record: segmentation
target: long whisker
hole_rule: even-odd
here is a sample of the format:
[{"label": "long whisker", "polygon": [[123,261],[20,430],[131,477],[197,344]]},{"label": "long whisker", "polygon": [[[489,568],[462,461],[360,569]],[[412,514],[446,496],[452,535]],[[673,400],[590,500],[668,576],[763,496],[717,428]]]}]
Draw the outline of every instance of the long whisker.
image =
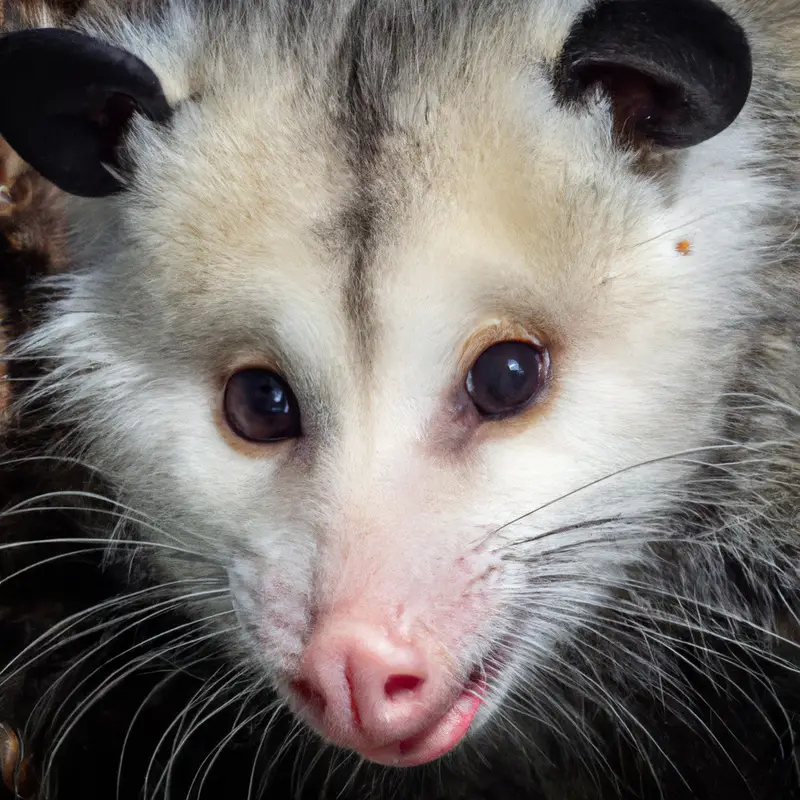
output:
[{"label": "long whisker", "polygon": [[84,716],[107,694],[116,686],[138,670],[161,656],[163,652],[167,652],[185,648],[215,639],[232,632],[234,628],[217,628],[211,632],[195,638],[176,642],[162,650],[158,650],[134,661],[132,665],[123,666],[114,671],[95,691],[92,697],[84,701],[83,705],[74,711],[62,727],[48,753],[44,772],[46,776],[55,762],[58,753],[71,732]]},{"label": "long whisker", "polygon": [[102,537],[54,537],[52,538],[32,540],[28,539],[0,544],[0,551],[28,548],[33,546],[79,544],[92,544],[104,547],[111,546],[115,548],[127,547],[158,550],[162,550],[194,557],[204,561],[210,560],[203,554],[174,545],[148,540],[118,539],[112,540]]},{"label": "long whisker", "polygon": [[[140,527],[154,531],[169,538],[177,538],[171,533],[154,525],[153,519],[144,513],[124,504],[120,501],[97,493],[84,490],[56,490],[38,494],[20,501],[0,513],[2,517],[16,516],[21,510],[27,509],[32,503],[61,498],[71,498],[96,501],[119,508],[131,515]],[[75,511],[77,508],[65,507],[42,506],[39,510],[62,510]],[[207,538],[199,535],[196,531],[187,532],[187,534],[202,541],[210,542]],[[94,507],[88,510],[95,512],[103,511],[110,514],[115,513],[110,509],[101,509]]]},{"label": "long whisker", "polygon": [[[202,774],[197,791],[197,798],[202,797],[203,787],[213,767],[218,760],[225,748],[241,730],[256,720],[266,716],[272,708],[268,705],[257,710],[240,721],[236,720],[228,734],[220,741],[218,747],[199,765],[197,773],[190,786],[186,795],[190,796],[198,778]],[[243,710],[248,702],[260,691],[266,681],[262,678],[252,686],[244,690],[236,698],[242,697],[242,708],[237,716],[242,716]]]},{"label": "long whisker", "polygon": [[[150,586],[134,591],[122,596],[114,597],[72,614],[54,624],[26,646],[12,658],[6,662],[0,672],[0,687],[16,677],[21,671],[29,666],[33,661],[28,662],[9,674],[8,670],[41,644],[69,630],[85,618],[97,613],[126,603],[130,603],[149,594],[183,584],[211,582],[206,579],[184,579],[157,586]],[[36,661],[73,640],[62,641],[52,645],[36,656]],[[100,630],[110,624],[115,624],[119,619],[117,618],[78,635],[89,635]]]},{"label": "long whisker", "polygon": [[[80,666],[127,632],[150,620],[167,613],[172,609],[183,606],[193,600],[204,600],[211,596],[226,593],[223,588],[176,597],[150,607],[132,612],[119,619],[114,619],[114,624],[132,619],[133,620],[103,639],[100,644],[86,652],[63,672],[57,678],[47,689],[37,703],[37,707],[50,695]],[[198,620],[193,620],[151,636],[143,641],[126,649],[116,656],[115,661],[160,639],[170,636],[179,630],[198,626]],[[107,666],[102,664],[84,677],[61,701],[62,708],[85,685]],[[229,615],[231,610],[204,617],[201,621],[210,620]]]},{"label": "long whisker", "polygon": [[[602,650],[581,638],[581,649],[589,650],[601,661],[606,661],[611,665],[620,653],[624,653],[626,658],[646,670],[657,669],[657,661],[627,647],[623,640],[616,640],[597,623],[588,622],[571,608],[562,605],[548,604],[547,611],[548,616],[552,616],[555,612],[563,619],[572,618],[580,622],[584,629],[590,631],[599,639],[609,645],[609,651]],[[637,638],[641,637],[644,644],[649,636],[660,639],[659,631],[651,631],[620,619],[603,619],[605,626],[616,628]],[[692,719],[694,725],[705,732],[723,753],[730,758],[718,738],[704,720],[688,705],[682,703],[685,709]],[[679,694],[686,694],[689,687],[675,677],[660,671],[660,679],[668,685],[673,698],[679,700]],[[669,642],[686,644],[670,637],[666,637],[666,648],[675,659],[691,666],[690,660]],[[696,699],[706,706],[719,722],[730,731],[728,727],[702,695],[696,694]],[[721,688],[714,681],[713,675],[708,675],[717,690]],[[731,758],[731,764],[735,770],[739,768]]]},{"label": "long whisker", "polygon": [[[253,790],[255,785],[256,771],[266,744],[268,736],[278,716],[284,708],[284,704],[278,697],[272,707],[272,713],[264,728],[254,755],[249,777],[246,800],[253,800]],[[265,770],[265,776],[262,777],[262,781],[266,781],[269,770]],[[259,798],[263,793],[260,787],[259,792]]]},{"label": "long whisker", "polygon": [[[483,537],[484,541],[497,535],[507,528],[533,516],[548,508],[613,479],[636,470],[662,463],[686,458],[690,456],[705,453],[723,452],[732,450],[755,449],[752,444],[746,446],[740,443],[711,445],[679,451],[630,464],[585,483],[571,490],[545,502],[529,511],[517,516],[497,527]],[[762,443],[761,447],[780,445],[780,441]]]},{"label": "long whisker", "polygon": [[131,736],[136,725],[141,715],[155,696],[159,694],[169,682],[175,679],[179,673],[175,671],[167,673],[160,681],[156,682],[152,689],[147,693],[132,716],[125,734],[120,752],[116,783],[116,792],[115,797],[119,800],[121,793],[122,781],[122,777],[126,754]]},{"label": "long whisker", "polygon": [[[242,672],[241,667],[235,666],[227,669],[221,668],[217,670],[215,674],[205,681],[183,709],[165,729],[156,744],[146,770],[143,785],[143,795],[147,797],[151,774],[155,766],[156,758],[166,740],[175,732],[169,758],[160,778],[155,785],[151,793],[154,798],[163,782],[168,787],[171,780],[173,766],[180,751],[185,743],[194,731],[194,726],[190,726],[189,735],[183,733],[183,726],[193,708],[199,704],[198,717],[218,695],[217,688],[231,685]],[[210,699],[203,702],[206,695],[211,695]]]}]

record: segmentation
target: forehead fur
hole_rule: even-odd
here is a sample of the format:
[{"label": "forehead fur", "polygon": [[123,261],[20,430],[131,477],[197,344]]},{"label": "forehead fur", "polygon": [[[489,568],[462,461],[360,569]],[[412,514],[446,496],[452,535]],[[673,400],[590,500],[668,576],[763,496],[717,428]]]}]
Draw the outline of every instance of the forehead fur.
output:
[{"label": "forehead fur", "polygon": [[[111,304],[124,294],[129,312],[108,331],[120,351],[135,359],[144,352],[217,374],[249,359],[273,362],[299,390],[318,398],[333,386],[374,380],[377,368],[389,365],[399,374],[414,364],[419,395],[430,405],[451,378],[436,365],[454,364],[465,340],[490,319],[509,315],[558,341],[589,347],[613,331],[620,352],[646,341],[650,349],[699,331],[721,329],[741,282],[733,281],[726,303],[707,303],[727,271],[744,272],[747,266],[725,258],[741,236],[754,243],[753,227],[737,223],[758,212],[729,203],[736,168],[727,165],[724,182],[692,182],[690,192],[672,191],[614,142],[610,115],[602,103],[580,113],[557,104],[548,71],[584,2],[427,2],[241,3],[218,17],[200,0],[173,0],[129,21],[95,18],[94,29],[143,57],[159,75],[177,112],[168,130],[139,121],[128,144],[137,168],[133,190],[104,204],[78,203],[84,227],[98,214],[91,246],[107,255],[94,292]],[[682,157],[681,169],[691,171],[692,159],[733,162],[750,134],[746,121]],[[693,236],[705,255],[700,262],[676,259],[671,231]],[[723,199],[727,218],[724,230],[697,226],[699,208],[719,208]],[[741,173],[753,200],[759,182],[744,164]],[[676,186],[681,173],[671,159],[666,164]]]},{"label": "forehead fur", "polygon": [[[167,308],[186,303],[225,304],[247,292],[252,314],[279,306],[301,286],[311,295],[337,296],[359,339],[366,343],[377,288],[396,276],[399,260],[435,281],[433,272],[466,273],[485,307],[495,300],[507,306],[526,266],[532,278],[528,285],[544,314],[561,320],[561,327],[585,315],[587,302],[608,279],[611,254],[626,242],[626,231],[642,230],[639,208],[660,202],[652,182],[635,175],[631,157],[614,146],[608,114],[574,115],[556,105],[547,71],[575,14],[563,3],[453,3],[359,3],[242,5],[243,17],[202,18],[186,3],[172,3],[163,12],[171,17],[147,29],[121,26],[112,35],[153,65],[178,109],[168,132],[141,123],[130,145],[137,167],[137,186],[122,202],[117,220],[132,248],[137,281],[153,270],[151,285]],[[419,248],[416,260],[391,255],[401,241],[406,252]],[[466,248],[465,230],[474,234]]]}]

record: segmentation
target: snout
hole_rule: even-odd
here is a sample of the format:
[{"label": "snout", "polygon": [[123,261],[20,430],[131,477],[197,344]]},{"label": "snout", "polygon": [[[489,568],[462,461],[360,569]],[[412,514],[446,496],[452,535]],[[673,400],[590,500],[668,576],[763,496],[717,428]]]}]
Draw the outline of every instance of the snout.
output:
[{"label": "snout", "polygon": [[[498,645],[506,633],[508,618],[500,556],[482,543],[468,550],[454,550],[442,559],[444,547],[415,551],[416,562],[405,568],[400,553],[372,553],[368,547],[332,549],[316,554],[322,568],[315,574],[277,574],[277,561],[262,570],[249,569],[248,580],[239,580],[234,593],[250,606],[246,613],[255,632],[249,641],[257,648],[275,686],[288,701],[293,711],[329,743],[386,766],[415,766],[433,761],[456,748],[486,714],[476,718],[483,705],[495,706],[500,664],[507,661]],[[485,703],[487,682],[492,685],[492,704]]]},{"label": "snout", "polygon": [[452,750],[465,736],[481,704],[483,685],[474,675],[459,679],[442,648],[425,636],[408,637],[397,624],[355,620],[345,615],[332,615],[319,621],[308,642],[290,686],[297,709],[320,734],[332,743],[355,751],[375,762],[390,765],[412,766],[429,762]]}]

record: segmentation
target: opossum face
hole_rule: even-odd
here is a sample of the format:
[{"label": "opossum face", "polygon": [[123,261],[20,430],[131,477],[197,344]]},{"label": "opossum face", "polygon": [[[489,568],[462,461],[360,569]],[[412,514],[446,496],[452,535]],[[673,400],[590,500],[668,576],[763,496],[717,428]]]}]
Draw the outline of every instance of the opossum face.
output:
[{"label": "opossum face", "polygon": [[[458,59],[475,59],[472,71],[430,64],[371,93],[367,68],[338,95],[336,76],[256,57],[242,35],[244,69],[208,70],[208,85],[192,99],[147,46],[171,103],[144,64],[104,45],[39,41],[40,52],[126,69],[107,95],[140,99],[126,153],[112,176],[101,167],[115,155],[105,138],[71,128],[94,172],[50,167],[50,177],[80,195],[107,195],[125,166],[127,189],[111,199],[75,202],[75,222],[89,243],[85,263],[37,341],[67,365],[54,379],[65,409],[81,409],[79,431],[92,458],[113,474],[124,498],[224,572],[247,649],[288,703],[324,738],[382,764],[416,765],[433,760],[511,708],[512,692],[530,694],[557,665],[555,648],[613,600],[613,590],[658,536],[660,515],[680,496],[693,459],[679,457],[713,441],[716,404],[731,370],[747,283],[747,258],[764,189],[735,159],[754,135],[745,117],[729,129],[749,90],[749,52],[738,28],[711,5],[686,1],[687,19],[644,1],[632,12],[624,2],[567,23],[557,59],[545,69],[508,30],[481,55],[464,41]],[[92,120],[106,138],[129,124],[131,109],[118,99]],[[165,558],[164,565],[179,577],[190,575],[185,561]],[[46,172],[49,161],[29,147],[25,155]],[[14,135],[16,123],[0,120],[1,132]],[[619,43],[632,42],[633,66]],[[26,131],[42,132],[33,112]]]}]

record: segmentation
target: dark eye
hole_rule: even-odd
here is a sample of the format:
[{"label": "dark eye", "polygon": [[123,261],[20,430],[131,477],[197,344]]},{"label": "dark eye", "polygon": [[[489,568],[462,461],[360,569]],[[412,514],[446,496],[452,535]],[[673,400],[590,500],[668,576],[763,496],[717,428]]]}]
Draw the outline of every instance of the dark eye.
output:
[{"label": "dark eye", "polygon": [[297,401],[289,385],[278,375],[270,371],[258,369],[245,369],[234,374],[229,378],[224,394],[224,413],[230,428],[241,438],[256,442],[273,442],[301,436],[300,410]]},{"label": "dark eye", "polygon": [[505,416],[520,411],[532,402],[543,389],[547,378],[549,359],[545,349],[528,342],[518,341],[506,341],[490,346],[477,358],[467,377],[466,386],[468,393],[477,409],[483,415],[489,417]]}]

